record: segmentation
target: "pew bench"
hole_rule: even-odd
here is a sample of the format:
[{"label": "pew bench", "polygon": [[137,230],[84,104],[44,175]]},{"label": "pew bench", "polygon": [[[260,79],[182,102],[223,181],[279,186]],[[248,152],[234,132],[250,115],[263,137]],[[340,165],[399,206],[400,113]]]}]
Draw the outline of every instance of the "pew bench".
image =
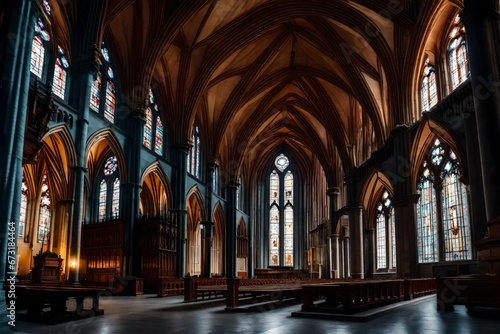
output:
[{"label": "pew bench", "polygon": [[[87,287],[63,285],[16,285],[16,312],[26,310],[26,318],[30,320],[55,324],[66,321],[71,320],[94,316],[99,316],[104,314],[104,310],[99,307],[99,296],[107,294],[106,290],[98,287]],[[67,312],[67,302],[70,298],[75,300],[75,312]],[[91,297],[92,303],[91,309],[84,309],[84,300]],[[10,304],[10,299],[6,301]]]},{"label": "pew bench", "polygon": [[473,312],[475,307],[484,307],[500,309],[500,277],[493,275],[469,275],[471,276],[448,277],[441,277],[437,278],[437,307],[438,311],[454,311],[454,304],[464,304],[470,314]]}]

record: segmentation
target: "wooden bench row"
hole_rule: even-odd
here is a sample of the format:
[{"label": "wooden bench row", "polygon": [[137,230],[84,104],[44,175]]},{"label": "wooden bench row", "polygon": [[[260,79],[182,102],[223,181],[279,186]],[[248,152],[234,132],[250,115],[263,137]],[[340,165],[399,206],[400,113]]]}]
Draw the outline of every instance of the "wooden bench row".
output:
[{"label": "wooden bench row", "polygon": [[313,312],[329,312],[352,313],[393,303],[414,298],[428,294],[435,293],[435,279],[396,279],[392,280],[368,280],[352,282],[339,282],[324,284],[316,284],[304,285],[302,293],[303,302],[302,311]]},{"label": "wooden bench row", "polygon": [[[26,310],[26,315],[27,319],[41,322],[46,322],[52,324],[63,322],[67,320],[77,319],[86,317],[103,315],[104,311],[99,306],[99,297],[103,295],[108,295],[107,290],[99,287],[87,287],[57,284],[17,284],[15,292],[16,296],[15,300],[16,312]],[[67,300],[71,298],[75,300],[75,311],[71,312],[67,312]],[[84,309],[84,302],[85,298],[92,298],[92,304],[91,309],[87,310]],[[5,299],[10,303],[9,297]]]},{"label": "wooden bench row", "polygon": [[475,307],[486,307],[500,309],[500,275],[474,275],[454,277],[443,277],[437,278],[437,311],[452,311],[454,308],[453,304],[465,304],[466,308],[469,313],[473,312]]}]

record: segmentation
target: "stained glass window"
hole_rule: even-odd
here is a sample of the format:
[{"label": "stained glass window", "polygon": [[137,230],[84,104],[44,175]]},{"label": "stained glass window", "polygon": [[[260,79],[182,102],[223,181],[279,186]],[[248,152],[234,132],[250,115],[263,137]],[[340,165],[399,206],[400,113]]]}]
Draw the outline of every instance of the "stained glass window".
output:
[{"label": "stained glass window", "polygon": [[281,172],[288,167],[289,163],[288,158],[283,154],[281,154],[281,155],[277,157],[275,161],[275,165]]},{"label": "stained glass window", "polygon": [[381,205],[379,208],[380,211],[377,218],[376,230],[377,250],[377,269],[386,268],[386,253],[387,255],[386,248],[386,223],[385,216],[383,212],[381,212]]},{"label": "stained glass window", "polygon": [[104,179],[100,181],[99,192],[99,196],[98,215],[98,219],[101,220],[105,220],[106,218],[106,214],[107,194],[107,184],[105,180]]},{"label": "stained glass window", "polygon": [[117,157],[115,156],[110,156],[105,162],[102,171],[99,187],[98,216],[98,220],[115,219],[119,217],[120,213],[120,180]]},{"label": "stained glass window", "polygon": [[467,56],[467,47],[465,35],[465,29],[464,25],[460,22],[460,17],[457,15],[455,19],[455,24],[450,35],[450,41],[448,49],[448,55],[449,63],[452,85],[452,89],[454,89],[467,79],[469,72]]},{"label": "stained glass window", "polygon": [[35,25],[35,35],[33,39],[31,57],[30,71],[40,79],[41,79],[43,74],[44,64],[45,51],[44,42],[50,41],[50,37],[49,33],[45,30],[45,26],[41,18],[38,18],[37,22]]},{"label": "stained glass window", "polygon": [[160,155],[163,155],[163,125],[159,115],[158,117],[157,115],[156,121],[156,125],[155,144],[155,152]]},{"label": "stained glass window", "polygon": [[392,205],[392,201],[388,192],[384,191],[380,200],[377,206],[377,212],[375,228],[376,238],[376,260],[377,270],[383,270],[394,269],[396,266],[396,242],[395,227],[394,210]]},{"label": "stained glass window", "polygon": [[48,1],[49,0],[43,0],[44,9],[46,13],[50,16],[52,14],[50,5]]},{"label": "stained glass window", "polygon": [[236,195],[236,208],[239,209],[240,209],[241,205],[240,200],[241,202],[241,189],[242,191],[241,176],[238,180],[239,185],[241,185],[237,188]]},{"label": "stained glass window", "polygon": [[143,139],[143,143],[147,148],[151,149],[152,143],[151,145],[152,137],[152,112],[149,106],[146,110],[145,117],[145,121]]},{"label": "stained glass window", "polygon": [[436,199],[435,190],[433,186],[434,180],[434,176],[431,170],[427,167],[427,163],[424,163],[424,170],[420,178],[418,189],[420,196],[417,206],[417,237],[418,257],[419,263],[430,262],[434,262],[438,261],[438,240],[436,212]]},{"label": "stained glass window", "polygon": [[104,174],[107,176],[109,176],[113,174],[117,169],[118,163],[117,165],[117,160],[116,156],[111,156],[113,157],[108,158],[104,166]]},{"label": "stained glass window", "polygon": [[435,72],[434,67],[429,64],[429,60],[427,60],[424,68],[422,81],[421,86],[421,95],[422,111],[429,111],[437,102],[437,89]]},{"label": "stained glass window", "polygon": [[193,145],[189,153],[188,158],[188,171],[193,175],[198,178],[200,177],[200,135],[198,126],[193,126],[192,135],[192,141]]},{"label": "stained glass window", "polygon": [[90,108],[98,113],[99,111],[101,100],[101,94],[102,84],[101,75],[99,71],[96,76],[96,80],[92,82],[90,98]]},{"label": "stained glass window", "polygon": [[67,74],[66,72],[69,65],[64,53],[64,50],[59,46],[58,48],[59,52],[59,56],[56,60],[54,71],[53,86],[53,91],[55,95],[64,100],[65,98],[66,78]]},{"label": "stained glass window", "polygon": [[26,217],[28,201],[28,188],[24,180],[23,180],[22,184],[21,195],[20,219],[19,222],[18,235],[19,239],[24,237],[24,233],[26,221]]},{"label": "stained glass window", "polygon": [[444,240],[444,252],[445,260],[466,260],[472,258],[470,240],[471,240],[470,231],[470,225],[467,202],[467,190],[465,185],[458,180],[461,173],[459,164],[453,151],[450,151],[448,159],[444,165],[442,173],[443,184],[442,191],[442,213]]},{"label": "stained glass window", "polygon": [[396,263],[397,259],[396,254],[396,232],[394,209],[395,208],[391,207],[389,215],[390,239],[391,237],[391,255],[392,253],[391,266],[392,268],[396,268]]},{"label": "stained glass window", "polygon": [[111,65],[111,60],[109,52],[104,43],[102,41],[101,50],[102,57],[104,61],[97,73],[96,79],[92,82],[90,97],[90,108],[98,113],[102,113],[105,119],[114,124],[116,105],[116,92],[114,80],[115,75]]},{"label": "stained glass window", "polygon": [[158,105],[155,100],[154,93],[150,87],[148,95],[148,106],[146,110],[144,130],[143,139],[143,145],[150,149],[153,149],[153,144],[152,142],[154,137],[154,152],[159,155],[163,155],[164,141],[164,127],[163,123],[159,114],[159,109]]},{"label": "stained glass window", "polygon": [[116,178],[113,183],[112,203],[112,208],[111,214],[113,218],[117,218],[119,216],[119,212],[120,192],[120,179]]},{"label": "stained glass window", "polygon": [[289,167],[289,160],[283,153],[274,160],[274,165],[277,169],[273,170],[269,177],[269,265],[274,266],[294,266],[294,210],[293,206],[294,200],[294,179],[292,171],[288,169]]},{"label": "stained glass window", "polygon": [[[418,189],[420,196],[417,206],[417,235],[418,259],[419,263],[456,260],[467,260],[472,258],[471,247],[471,238],[467,189],[465,185],[458,180],[461,174],[460,164],[454,152],[436,139],[430,151],[428,159],[424,162],[422,174],[420,178]],[[437,207],[439,203],[441,214],[437,214]]]},{"label": "stained glass window", "polygon": [[110,81],[107,82],[106,95],[106,100],[104,114],[105,118],[109,121],[113,123],[114,122],[115,102],[115,92],[114,83]]},{"label": "stained glass window", "polygon": [[47,244],[50,229],[51,217],[51,202],[48,182],[46,174],[44,174],[42,180],[41,196],[40,205],[39,217],[38,232],[37,242]]}]

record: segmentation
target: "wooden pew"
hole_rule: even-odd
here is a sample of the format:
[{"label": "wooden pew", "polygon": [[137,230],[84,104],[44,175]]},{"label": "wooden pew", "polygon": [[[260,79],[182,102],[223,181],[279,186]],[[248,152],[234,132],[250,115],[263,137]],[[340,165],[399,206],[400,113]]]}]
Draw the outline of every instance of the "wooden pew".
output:
[{"label": "wooden pew", "polygon": [[487,307],[500,309],[500,275],[468,275],[470,276],[448,277],[441,277],[437,278],[437,307],[438,311],[454,311],[454,304],[465,304],[468,312],[473,312],[475,307]]},{"label": "wooden pew", "polygon": [[[26,317],[30,320],[45,322],[52,324],[93,316],[99,316],[104,314],[104,310],[99,307],[99,296],[110,294],[104,289],[97,287],[88,287],[64,285],[16,285],[16,312],[26,310]],[[75,312],[67,312],[66,304],[69,298],[75,298],[76,306]],[[90,310],[84,310],[84,302],[85,298],[92,298],[92,306]],[[43,312],[44,308],[49,308],[51,312]],[[7,300],[8,304],[11,301]]]},{"label": "wooden pew", "polygon": [[302,311],[311,311],[352,313],[397,302],[404,300],[405,296],[405,281],[401,279],[393,280],[375,280],[367,281],[337,282],[334,284],[315,284],[303,286],[303,301]]}]

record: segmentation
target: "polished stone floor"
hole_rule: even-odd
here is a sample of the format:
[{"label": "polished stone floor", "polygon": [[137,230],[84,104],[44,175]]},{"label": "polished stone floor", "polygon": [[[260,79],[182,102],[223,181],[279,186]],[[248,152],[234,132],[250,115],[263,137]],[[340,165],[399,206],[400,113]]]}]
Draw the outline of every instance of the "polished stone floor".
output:
[{"label": "polished stone floor", "polygon": [[442,313],[436,311],[435,297],[431,296],[400,306],[382,314],[376,319],[366,322],[352,322],[333,320],[310,319],[291,317],[291,313],[300,310],[300,304],[275,307],[270,309],[243,313],[224,312],[224,302],[182,303],[183,297],[158,298],[152,295],[136,297],[101,297],[101,305],[106,315],[55,325],[44,325],[23,321],[17,321],[16,329],[18,333],[86,334],[167,333],[201,334],[206,333],[222,334],[227,333],[264,333],[268,334],[299,333],[311,334],[322,333],[446,333],[454,334],[465,333],[500,333],[500,315],[487,310],[481,311],[475,316],[467,314],[464,306],[456,306],[454,312]]}]

